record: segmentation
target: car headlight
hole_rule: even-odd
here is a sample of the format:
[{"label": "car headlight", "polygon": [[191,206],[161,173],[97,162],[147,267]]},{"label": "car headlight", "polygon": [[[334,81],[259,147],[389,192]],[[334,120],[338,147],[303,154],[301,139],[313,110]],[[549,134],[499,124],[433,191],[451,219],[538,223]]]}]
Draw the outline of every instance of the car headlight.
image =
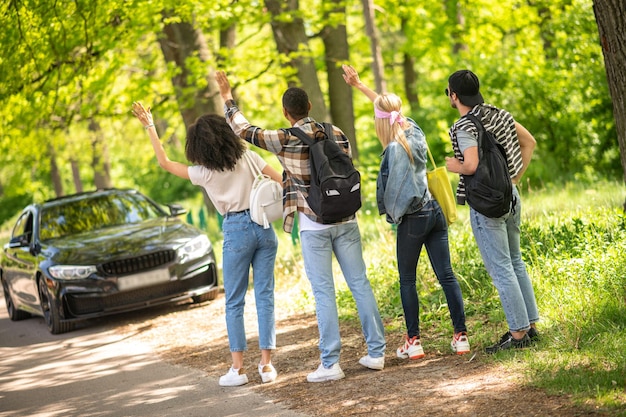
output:
[{"label": "car headlight", "polygon": [[201,235],[196,237],[185,244],[185,245],[178,249],[178,255],[183,261],[200,257],[207,253],[211,249],[211,244],[207,236]]},{"label": "car headlight", "polygon": [[84,266],[62,265],[58,265],[47,268],[51,276],[57,279],[68,280],[78,279],[82,279],[86,278],[97,271],[96,266]]}]

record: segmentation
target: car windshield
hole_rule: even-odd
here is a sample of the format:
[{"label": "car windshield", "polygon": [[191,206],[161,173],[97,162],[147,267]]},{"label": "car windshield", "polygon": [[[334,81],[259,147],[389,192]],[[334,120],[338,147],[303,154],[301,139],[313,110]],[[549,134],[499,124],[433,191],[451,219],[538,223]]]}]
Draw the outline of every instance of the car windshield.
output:
[{"label": "car windshield", "polygon": [[136,223],[163,216],[163,212],[151,202],[138,194],[108,194],[90,198],[71,201],[46,207],[41,211],[41,224],[40,237],[42,241],[86,232],[119,225]]}]

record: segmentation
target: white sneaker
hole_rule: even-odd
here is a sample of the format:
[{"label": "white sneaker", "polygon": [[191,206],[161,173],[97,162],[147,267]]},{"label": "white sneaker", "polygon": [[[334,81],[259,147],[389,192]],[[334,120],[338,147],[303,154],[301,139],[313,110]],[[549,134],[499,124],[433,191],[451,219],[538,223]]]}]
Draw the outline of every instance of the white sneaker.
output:
[{"label": "white sneaker", "polygon": [[231,367],[227,373],[219,378],[219,386],[238,386],[243,385],[248,383],[248,379],[246,374],[242,372],[244,372],[243,368],[235,369]]},{"label": "white sneaker", "polygon": [[341,369],[338,363],[334,363],[330,368],[325,368],[321,363],[316,371],[312,372],[307,375],[307,382],[322,382],[341,379],[345,377],[344,373]]},{"label": "white sneaker", "polygon": [[419,337],[415,336],[409,339],[408,336],[405,336],[405,342],[403,346],[397,349],[397,357],[403,359],[409,358],[413,360],[415,359],[419,359],[425,356]]},{"label": "white sneaker", "polygon": [[267,383],[272,382],[277,378],[277,372],[276,370],[271,363],[269,363],[265,365],[258,364],[258,370],[261,377],[263,383]]},{"label": "white sneaker", "polygon": [[460,332],[455,334],[451,343],[451,347],[453,351],[457,353],[458,355],[465,354],[470,352],[470,346],[466,332]]},{"label": "white sneaker", "polygon": [[368,355],[361,358],[360,357],[359,363],[364,366],[371,369],[376,370],[382,370],[384,367],[384,363],[385,359],[384,356],[378,357],[379,358],[374,358],[369,355]]}]

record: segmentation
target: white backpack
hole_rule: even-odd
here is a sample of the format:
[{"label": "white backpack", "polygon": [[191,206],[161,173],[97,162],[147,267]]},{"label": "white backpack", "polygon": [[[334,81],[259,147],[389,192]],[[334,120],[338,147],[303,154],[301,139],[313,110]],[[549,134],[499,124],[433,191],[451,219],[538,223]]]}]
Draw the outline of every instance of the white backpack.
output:
[{"label": "white backpack", "polygon": [[249,165],[255,179],[252,185],[250,196],[250,216],[253,221],[266,229],[269,228],[271,223],[282,218],[283,207],[282,186],[268,176],[262,173],[246,150],[244,157]]}]

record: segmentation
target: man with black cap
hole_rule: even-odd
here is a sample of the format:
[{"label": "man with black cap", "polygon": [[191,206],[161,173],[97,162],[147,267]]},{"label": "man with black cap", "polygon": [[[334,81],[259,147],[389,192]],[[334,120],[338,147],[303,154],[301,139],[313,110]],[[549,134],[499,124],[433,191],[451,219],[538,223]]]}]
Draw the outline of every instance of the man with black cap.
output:
[{"label": "man with black cap", "polygon": [[[485,266],[499,294],[509,329],[497,343],[485,349],[487,353],[494,353],[500,350],[525,347],[538,338],[536,323],[539,319],[537,304],[532,284],[521,256],[520,241],[521,200],[517,189],[514,185],[510,212],[499,218],[489,218],[470,207],[471,226]],[[506,111],[485,103],[479,88],[480,84],[477,76],[469,70],[458,70],[448,78],[448,87],[445,91],[451,106],[459,111],[461,118],[453,124],[449,131],[455,156],[446,158],[446,165],[449,171],[460,174],[460,179],[457,191],[457,204],[466,204],[465,185],[465,176],[473,175],[478,165],[478,129],[470,119],[465,116],[469,113],[477,117],[488,131],[493,133],[496,139],[505,148],[510,175],[513,183],[517,184],[530,162],[536,142],[532,135]]]}]

